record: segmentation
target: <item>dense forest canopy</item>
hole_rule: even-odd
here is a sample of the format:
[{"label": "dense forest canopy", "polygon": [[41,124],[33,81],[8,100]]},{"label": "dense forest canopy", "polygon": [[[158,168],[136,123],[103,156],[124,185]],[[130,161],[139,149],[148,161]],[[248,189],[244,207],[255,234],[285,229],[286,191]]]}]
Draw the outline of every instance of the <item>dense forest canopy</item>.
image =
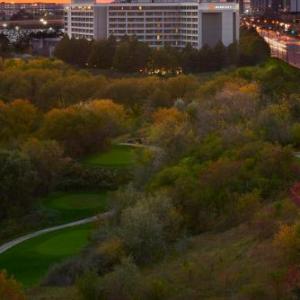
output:
[{"label": "dense forest canopy", "polygon": [[[51,221],[51,217],[39,208],[40,198],[54,191],[98,189],[109,189],[109,203],[114,214],[109,221],[99,224],[94,230],[88,248],[78,256],[53,267],[42,281],[43,285],[75,287],[79,299],[205,299],[213,298],[226,299],[295,299],[300,288],[299,281],[290,278],[300,278],[298,249],[300,241],[299,236],[298,209],[289,197],[289,190],[300,178],[300,165],[294,154],[300,145],[300,71],[272,58],[259,65],[227,69],[212,73],[163,77],[128,75],[122,78],[95,74],[88,69],[77,69],[58,60],[36,59],[28,61],[9,59],[0,63],[0,210],[1,241]],[[136,158],[137,164],[129,170],[98,167],[89,168],[81,162],[87,155],[106,151],[121,136],[121,141],[138,140],[151,147],[141,148]],[[21,294],[19,285],[4,272],[0,277],[0,284]],[[110,47],[99,43],[93,47]]]},{"label": "dense forest canopy", "polygon": [[140,42],[133,36],[126,36],[118,43],[112,35],[108,40],[88,41],[85,39],[76,39],[65,36],[56,47],[54,55],[60,59],[67,63],[85,68],[107,69],[111,69],[123,72],[137,72],[149,74],[159,74],[164,75],[170,73],[174,74],[180,72],[193,73],[217,71],[230,66],[237,66],[254,65],[262,62],[270,56],[270,50],[268,44],[253,30],[246,28],[242,28],[239,41],[232,44],[226,47],[220,42],[213,47],[205,45],[200,49],[196,49],[189,45],[182,49],[178,49],[167,46],[158,49],[152,48],[146,43]]}]

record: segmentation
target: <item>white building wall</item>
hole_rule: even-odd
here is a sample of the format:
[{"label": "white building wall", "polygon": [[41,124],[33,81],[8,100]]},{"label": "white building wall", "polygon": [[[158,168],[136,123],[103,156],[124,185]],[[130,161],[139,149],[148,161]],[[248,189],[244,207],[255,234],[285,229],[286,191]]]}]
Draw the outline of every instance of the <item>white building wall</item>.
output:
[{"label": "white building wall", "polygon": [[[67,34],[71,37],[94,39],[103,39],[113,35],[118,39],[125,35],[135,35],[140,40],[148,43],[153,47],[161,47],[167,44],[176,47],[185,47],[189,42],[194,47],[200,48],[203,46],[202,39],[202,13],[206,12],[222,14],[222,42],[226,47],[233,42],[233,25],[236,21],[236,38],[239,39],[239,23],[238,4],[234,3],[202,3],[188,2],[172,3],[168,2],[156,3],[141,3],[123,3],[101,4],[72,4],[66,7],[66,12],[65,25]],[[232,19],[234,11],[236,14],[236,20]]]},{"label": "white building wall", "polygon": [[231,11],[224,11],[226,12],[222,12],[222,41],[225,46],[226,46],[230,45],[233,41],[233,12]]},{"label": "white building wall", "polygon": [[94,8],[94,39],[105,39],[109,37],[108,35],[108,31],[107,12],[107,7],[105,6],[98,6]]},{"label": "white building wall", "polygon": [[198,49],[199,49],[203,46],[202,41],[202,13],[200,10],[198,13]]}]

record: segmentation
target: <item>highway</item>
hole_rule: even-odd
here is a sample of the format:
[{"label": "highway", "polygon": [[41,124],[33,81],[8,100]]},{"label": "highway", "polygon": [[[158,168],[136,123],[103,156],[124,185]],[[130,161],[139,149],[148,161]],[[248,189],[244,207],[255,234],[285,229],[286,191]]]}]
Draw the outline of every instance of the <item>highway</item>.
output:
[{"label": "highway", "polygon": [[276,57],[285,61],[291,65],[295,67],[300,68],[300,39],[294,38],[280,33],[275,31],[260,28],[256,28],[257,32],[262,36],[269,45],[271,49],[271,56]]}]

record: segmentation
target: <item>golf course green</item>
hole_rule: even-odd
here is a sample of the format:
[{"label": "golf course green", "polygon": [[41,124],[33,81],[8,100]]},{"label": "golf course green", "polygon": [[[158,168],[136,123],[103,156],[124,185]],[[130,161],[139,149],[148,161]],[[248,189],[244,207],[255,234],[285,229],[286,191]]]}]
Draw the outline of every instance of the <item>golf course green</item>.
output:
[{"label": "golf course green", "polygon": [[[79,253],[88,243],[88,238],[92,228],[92,224],[84,224],[51,232],[28,240],[17,245],[0,255],[0,270],[5,269],[26,287],[30,287],[36,284],[46,275],[49,268],[53,265]],[[73,192],[56,192],[51,194],[40,201],[42,208],[49,212],[53,217],[55,224],[64,224],[90,217],[107,210],[106,191],[75,191]],[[128,146],[122,146],[114,145],[109,151],[89,156],[81,162],[89,167],[98,166],[104,166],[118,168],[126,167],[134,165],[136,148]]]},{"label": "golf course green", "polygon": [[105,211],[107,207],[106,195],[106,191],[94,192],[87,192],[59,192],[53,193],[41,200],[41,206],[54,216],[56,224],[66,223],[74,221],[100,213]]},{"label": "golf course green", "polygon": [[91,224],[86,224],[49,233],[43,235],[26,241],[12,248],[8,251],[0,255],[0,269],[5,269],[26,287],[28,287],[38,283],[40,279],[44,276],[51,265],[62,261],[67,258],[77,254],[81,251],[83,247],[87,245],[88,239],[92,226]]},{"label": "golf course green", "polygon": [[93,154],[89,156],[82,160],[82,163],[89,166],[100,166],[117,168],[120,167],[127,167],[133,165],[135,161],[135,156],[136,148],[132,147],[133,146],[121,145],[113,145],[109,151]]}]

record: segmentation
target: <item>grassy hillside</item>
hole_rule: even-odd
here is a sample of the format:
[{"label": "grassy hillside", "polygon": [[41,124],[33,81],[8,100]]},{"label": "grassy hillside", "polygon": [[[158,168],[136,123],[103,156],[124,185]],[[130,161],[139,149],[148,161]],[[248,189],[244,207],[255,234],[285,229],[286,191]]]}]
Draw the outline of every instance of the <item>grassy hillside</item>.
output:
[{"label": "grassy hillside", "polygon": [[57,220],[57,223],[65,223],[77,220],[94,215],[98,213],[102,212],[106,209],[107,205],[106,198],[106,192],[82,192],[59,192],[51,194],[46,198],[41,200],[43,206],[48,212],[51,215]]},{"label": "grassy hillside", "polygon": [[24,242],[12,248],[8,251],[0,255],[0,268],[5,269],[24,285],[26,287],[28,287],[38,283],[41,278],[45,275],[50,266],[74,255],[78,254],[87,243],[88,241],[88,237],[92,227],[91,225],[83,225],[72,228],[69,228],[49,233]]},{"label": "grassy hillside", "polygon": [[82,160],[82,163],[89,166],[94,166],[115,167],[113,168],[120,167],[127,167],[134,164],[135,160],[135,153],[136,149],[134,147],[117,145],[113,145],[108,151],[98,153],[88,156]]}]

